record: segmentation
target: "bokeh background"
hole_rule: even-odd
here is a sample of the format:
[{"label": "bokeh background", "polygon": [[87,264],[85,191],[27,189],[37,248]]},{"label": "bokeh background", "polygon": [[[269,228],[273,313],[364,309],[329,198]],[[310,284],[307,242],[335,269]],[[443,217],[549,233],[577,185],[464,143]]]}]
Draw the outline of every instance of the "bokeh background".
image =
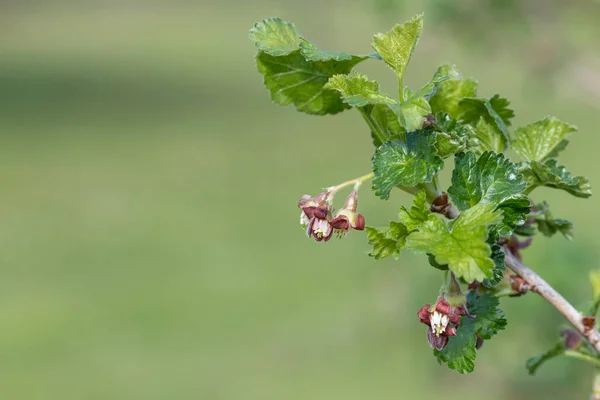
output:
[{"label": "bokeh background", "polygon": [[[434,300],[442,278],[423,258],[406,253],[398,260],[372,261],[363,234],[355,232],[343,240],[320,245],[307,239],[298,225],[297,198],[368,171],[372,153],[368,131],[356,112],[325,117],[307,116],[271,103],[253,63],[255,51],[247,33],[254,22],[274,14],[295,22],[310,39],[324,49],[369,52],[372,35],[425,10],[427,25],[404,82],[418,88],[441,62],[456,63],[465,74],[479,79],[482,95],[498,93],[510,99],[517,114],[515,127],[550,114],[580,126],[562,160],[577,174],[588,174],[594,187],[600,181],[598,119],[600,112],[600,1],[398,0],[222,0],[213,2],[174,0],[73,1],[5,0],[0,5],[0,327],[0,396],[4,399],[111,399],[301,400],[428,399],[585,399],[590,392],[593,368],[567,359],[552,361],[531,378],[524,368],[525,360],[554,344],[564,320],[537,296],[503,300],[509,328],[479,351],[475,373],[464,377],[437,365],[415,313],[422,304]],[[589,299],[588,270],[600,267],[599,199],[579,200],[560,191],[536,190],[535,201],[549,200],[555,216],[575,222],[575,240],[538,238],[524,258],[577,305]],[[410,198],[399,192],[383,203],[365,189],[359,204],[370,225],[384,225]],[[368,61],[357,68],[380,80],[386,92],[395,93],[395,79],[382,63]]]}]

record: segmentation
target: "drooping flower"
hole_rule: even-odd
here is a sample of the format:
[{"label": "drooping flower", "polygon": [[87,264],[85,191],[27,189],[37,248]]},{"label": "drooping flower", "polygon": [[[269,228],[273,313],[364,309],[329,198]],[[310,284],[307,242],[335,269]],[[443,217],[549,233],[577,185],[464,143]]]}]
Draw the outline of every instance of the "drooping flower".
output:
[{"label": "drooping flower", "polygon": [[421,322],[429,327],[427,334],[428,341],[432,347],[441,350],[447,345],[450,337],[456,335],[458,326],[463,315],[468,315],[464,306],[452,307],[445,299],[443,295],[438,298],[434,305],[427,304],[421,308],[417,314]]},{"label": "drooping flower", "polygon": [[332,227],[341,235],[345,234],[351,229],[364,230],[365,226],[365,220],[362,214],[357,213],[357,191],[355,188],[347,198],[344,207],[337,213],[335,218],[331,222]]},{"label": "drooping flower", "polygon": [[305,194],[301,198],[297,206],[301,208],[300,223],[306,231],[308,237],[313,237],[317,242],[328,241],[331,237],[334,231],[330,221],[331,217],[329,198],[330,192],[326,190],[315,198]]}]

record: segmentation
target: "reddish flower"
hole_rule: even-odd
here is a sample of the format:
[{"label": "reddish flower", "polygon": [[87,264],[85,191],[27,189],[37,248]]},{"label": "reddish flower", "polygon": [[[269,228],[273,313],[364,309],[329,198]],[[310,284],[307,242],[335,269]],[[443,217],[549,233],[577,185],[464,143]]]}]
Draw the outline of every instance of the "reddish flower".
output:
[{"label": "reddish flower", "polygon": [[365,220],[362,214],[356,213],[357,207],[357,191],[353,190],[347,198],[344,207],[338,212],[336,216],[331,222],[332,227],[341,234],[347,233],[351,229],[364,230],[365,224]]},{"label": "reddish flower", "polygon": [[456,330],[460,322],[462,315],[468,315],[464,307],[465,306],[453,307],[445,300],[441,295],[432,307],[428,304],[422,307],[417,314],[421,322],[429,327],[427,334],[427,338],[431,346],[439,350],[443,349],[448,344],[449,336],[456,336]]},{"label": "reddish flower", "polygon": [[305,228],[308,237],[314,237],[316,241],[328,241],[331,237],[333,233],[333,228],[330,222],[329,196],[330,192],[326,191],[313,198],[308,195],[303,195],[298,203],[298,207],[302,209],[300,219],[301,225]]}]

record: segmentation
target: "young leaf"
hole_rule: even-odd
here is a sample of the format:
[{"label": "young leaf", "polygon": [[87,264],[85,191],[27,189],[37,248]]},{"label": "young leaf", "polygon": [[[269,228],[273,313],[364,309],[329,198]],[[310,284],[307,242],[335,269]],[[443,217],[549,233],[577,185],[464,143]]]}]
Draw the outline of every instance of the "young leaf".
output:
[{"label": "young leaf", "polygon": [[484,117],[480,117],[473,129],[472,139],[473,143],[470,147],[471,148],[478,153],[482,153],[486,151],[492,151],[498,153],[502,153],[506,146],[507,141],[505,135],[498,129],[496,125],[486,121]]},{"label": "young leaf", "polygon": [[420,183],[431,182],[433,178],[443,166],[443,160],[437,156],[435,149],[435,137],[432,130],[424,130],[407,133],[405,143],[400,140],[393,140],[385,143],[377,149],[373,159],[373,169],[375,176],[373,180],[373,186],[375,193],[383,199],[387,199],[392,188],[397,185],[408,187],[413,187]]},{"label": "young leaf", "polygon": [[497,206],[525,190],[526,184],[516,165],[505,158],[503,154],[496,154],[492,152],[486,152],[478,157],[472,152],[457,154],[455,158],[455,167],[452,177],[452,185],[448,191],[455,206],[461,211],[469,208],[480,202],[490,202]]},{"label": "young leaf", "polygon": [[564,354],[565,350],[565,344],[564,340],[560,340],[555,346],[544,353],[534,357],[528,359],[526,363],[526,367],[530,375],[534,375],[537,370],[542,364],[551,359]]},{"label": "young leaf", "polygon": [[448,114],[454,118],[459,118],[458,105],[460,100],[466,97],[476,97],[478,82],[471,78],[463,78],[455,66],[446,64],[439,67],[435,73],[444,76],[448,76],[450,79],[442,83],[435,94],[429,100],[433,114],[442,111]]},{"label": "young leaf", "polygon": [[408,235],[407,246],[414,251],[433,254],[438,264],[447,264],[457,277],[462,277],[466,282],[479,281],[493,277],[494,261],[490,258],[491,250],[486,240],[488,236],[488,227],[501,221],[502,217],[500,211],[494,211],[495,206],[490,203],[480,203],[464,212],[456,219],[447,224],[433,214],[429,216],[427,221],[419,225],[418,230]]},{"label": "young leaf", "polygon": [[289,23],[279,17],[265,19],[261,22],[255,24],[250,31],[250,38],[255,44],[258,49],[272,56],[283,56],[299,49],[301,38],[301,33],[293,23]]},{"label": "young leaf", "polygon": [[542,161],[548,157],[560,145],[563,149],[566,145],[565,138],[572,132],[577,131],[574,126],[562,122],[554,117],[544,117],[546,118],[517,129],[515,133],[515,139],[512,145],[516,152],[527,161]]},{"label": "young leaf", "polygon": [[408,230],[403,224],[392,221],[390,223],[390,228],[386,230],[379,230],[375,228],[369,227],[366,228],[369,243],[373,246],[373,250],[369,255],[376,259],[382,259],[391,256],[398,259],[401,249],[406,245],[406,238],[408,235]]},{"label": "young leaf", "polygon": [[414,92],[406,86],[403,91],[403,100],[398,110],[398,114],[401,125],[409,132],[417,130],[422,128],[425,116],[431,114],[431,109],[428,100],[437,90],[440,83],[448,78],[444,76],[440,76],[436,74],[427,84],[418,91]]},{"label": "young leaf", "polygon": [[399,214],[400,220],[406,227],[409,232],[417,229],[420,224],[426,222],[431,212],[429,209],[429,205],[427,201],[425,192],[421,191],[414,196],[413,204],[409,210],[402,206]]},{"label": "young leaf", "polygon": [[543,163],[537,161],[533,161],[528,164],[523,164],[521,171],[524,176],[528,186],[527,191],[530,192],[535,188],[539,186],[544,186],[552,188],[564,190],[577,197],[586,198],[591,196],[591,187],[588,179],[582,176],[574,176],[566,170],[564,166],[559,165],[556,160],[548,160]]},{"label": "young leaf", "polygon": [[592,288],[592,300],[591,305],[587,311],[587,315],[591,315],[596,316],[598,312],[598,308],[600,307],[600,270],[591,270],[590,273],[590,281]]},{"label": "young leaf", "polygon": [[439,363],[446,363],[450,369],[454,370],[462,374],[474,372],[474,362],[477,354],[476,345],[477,340],[475,335],[474,326],[475,321],[471,318],[463,316],[457,331],[457,335],[450,337],[447,345],[441,350],[434,349],[434,355],[437,359]]},{"label": "young leaf", "polygon": [[401,25],[394,26],[391,30],[386,33],[380,33],[375,35],[372,47],[391,68],[395,71],[401,83],[407,65],[417,44],[423,28],[423,14],[419,14],[409,21]]},{"label": "young leaf", "polygon": [[501,150],[503,151],[506,144],[510,142],[508,127],[510,124],[510,119],[514,116],[514,112],[508,108],[509,102],[504,98],[502,98],[498,95],[494,95],[491,99],[479,98],[464,98],[459,103],[459,119],[472,125],[479,124],[480,118],[483,118],[487,124],[498,130],[504,136],[504,146]]},{"label": "young leaf", "polygon": [[333,89],[339,91],[344,102],[349,105],[355,107],[362,107],[368,104],[382,104],[399,106],[398,101],[386,95],[379,92],[379,84],[375,81],[369,81],[365,75],[360,73],[353,73],[349,75],[335,75],[329,79],[328,83],[324,87],[327,89]]},{"label": "young leaf", "polygon": [[258,70],[264,77],[264,84],[270,91],[273,102],[282,105],[294,104],[298,111],[319,115],[334,114],[350,107],[341,100],[339,93],[323,87],[332,75],[349,73],[354,66],[369,57],[337,52],[323,52],[302,37],[299,31],[294,25],[279,18],[270,18],[258,23],[251,29],[250,36],[259,50],[256,60]]},{"label": "young leaf", "polygon": [[458,124],[452,117],[444,112],[439,112],[435,115],[437,136],[436,137],[436,148],[439,156],[443,159],[460,152],[466,149],[468,145],[469,139],[473,134],[472,126]]},{"label": "young leaf", "polygon": [[467,297],[467,302],[469,305],[469,313],[475,316],[474,325],[474,332],[483,339],[488,340],[490,339],[501,331],[505,329],[507,322],[504,317],[504,313],[499,307],[499,301],[498,297],[488,294],[484,294],[478,297],[477,292],[475,291],[470,291]]}]

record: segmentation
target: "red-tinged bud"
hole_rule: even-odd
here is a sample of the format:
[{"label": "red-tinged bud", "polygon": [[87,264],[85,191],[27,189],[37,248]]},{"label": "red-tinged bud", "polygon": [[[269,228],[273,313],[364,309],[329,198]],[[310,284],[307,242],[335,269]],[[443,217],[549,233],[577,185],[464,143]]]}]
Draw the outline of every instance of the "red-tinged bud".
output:
[{"label": "red-tinged bud", "polygon": [[575,331],[571,329],[565,329],[561,332],[561,336],[564,338],[565,342],[565,347],[569,350],[577,350],[580,346],[582,342],[581,336]]},{"label": "red-tinged bud", "polygon": [[582,320],[584,327],[585,333],[589,333],[591,331],[595,328],[596,321],[596,317],[594,316],[583,316]]},{"label": "red-tinged bud", "polygon": [[424,117],[424,121],[422,127],[422,129],[432,126],[436,124],[436,122],[435,118],[433,114],[430,114],[426,117]]},{"label": "red-tinged bud", "polygon": [[520,250],[528,247],[532,243],[532,238],[530,237],[523,241],[518,240],[514,235],[504,240],[504,245],[518,260],[522,260],[521,253],[520,255]]},{"label": "red-tinged bud", "polygon": [[356,189],[349,194],[346,200],[344,208],[339,211],[336,216],[331,222],[331,224],[341,236],[346,233],[351,229],[364,230],[365,224],[364,217],[360,214],[356,213],[358,203],[357,199],[358,195]]},{"label": "red-tinged bud", "polygon": [[479,336],[477,336],[476,339],[476,349],[478,350],[483,346],[484,342],[484,340]]}]

